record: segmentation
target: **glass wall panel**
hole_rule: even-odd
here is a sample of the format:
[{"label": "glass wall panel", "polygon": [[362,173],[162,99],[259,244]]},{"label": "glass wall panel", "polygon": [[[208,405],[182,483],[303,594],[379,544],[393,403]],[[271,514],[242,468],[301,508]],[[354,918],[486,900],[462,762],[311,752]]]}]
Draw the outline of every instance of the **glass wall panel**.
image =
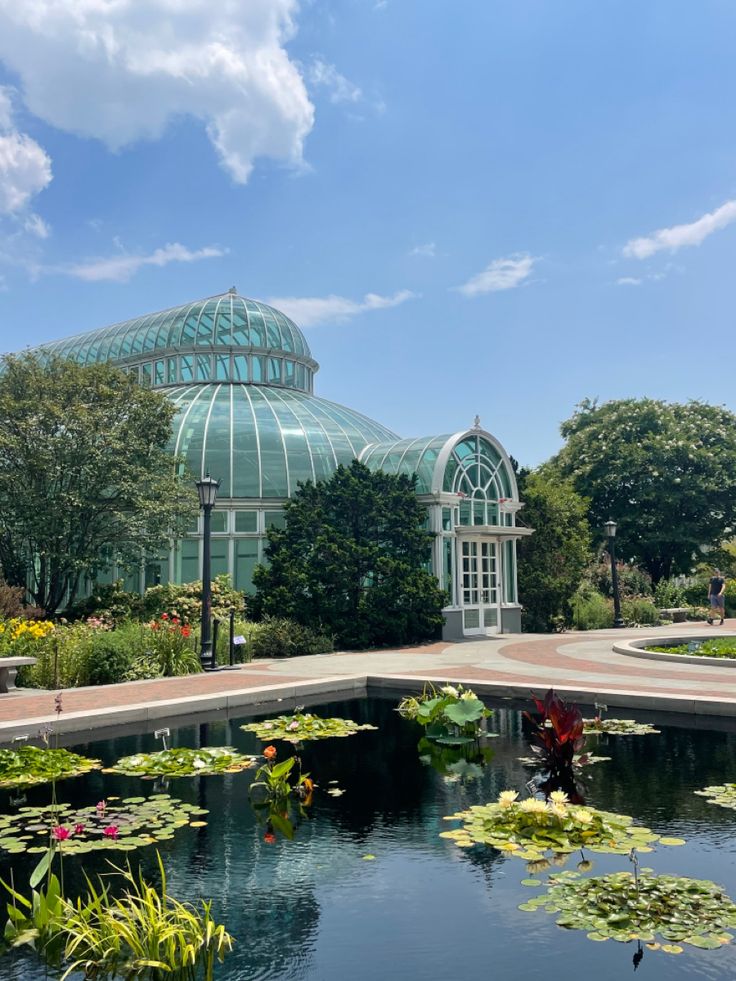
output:
[{"label": "glass wall panel", "polygon": [[196,581],[201,578],[201,566],[199,554],[200,539],[185,539],[178,544],[175,564],[177,582],[184,583]]},{"label": "glass wall panel", "polygon": [[177,360],[174,356],[167,359],[167,384],[174,384],[178,381],[177,374]]},{"label": "glass wall panel", "polygon": [[229,354],[221,355],[216,355],[216,379],[219,381],[228,381],[230,377],[230,358]]},{"label": "glass wall panel", "polygon": [[196,381],[209,381],[211,377],[211,357],[208,355],[196,355]]},{"label": "glass wall panel", "polygon": [[258,513],[255,511],[235,511],[235,532],[246,533],[256,533],[258,530]]},{"label": "glass wall panel", "polygon": [[150,387],[151,383],[152,375],[152,367],[150,363],[146,363],[141,366],[141,377],[140,381],[141,385],[146,387]]},{"label": "glass wall panel", "polygon": [[452,509],[448,507],[442,507],[442,529],[445,531],[451,531],[453,526],[452,525]]},{"label": "glass wall panel", "polygon": [[233,359],[233,380],[241,382],[247,382],[249,378],[248,365],[248,358],[244,355],[235,355]]},{"label": "glass wall panel", "polygon": [[211,571],[213,580],[217,575],[225,575],[229,574],[229,546],[230,540],[227,538],[213,538],[211,542]]},{"label": "glass wall panel", "polygon": [[263,390],[252,387],[249,391],[255,413],[260,442],[261,471],[264,497],[290,497],[290,491],[284,445],[280,427]]},{"label": "glass wall panel", "polygon": [[231,396],[231,386],[223,385],[216,388],[212,396],[212,409],[209,414],[203,469],[222,482],[219,493],[222,497],[233,497],[230,468]]},{"label": "glass wall panel", "polygon": [[265,372],[265,357],[261,356],[252,356],[251,361],[251,379],[255,384],[264,382],[266,377]]},{"label": "glass wall panel", "polygon": [[272,357],[268,357],[268,375],[267,380],[269,384],[281,384],[281,359]]},{"label": "glass wall panel", "polygon": [[253,592],[253,572],[258,562],[259,539],[235,539],[235,558],[234,581],[235,588],[242,591]]},{"label": "glass wall panel", "polygon": [[248,304],[248,311],[249,333],[249,344],[254,347],[264,348],[267,346],[266,341],[266,333],[264,321],[259,309],[255,304]]},{"label": "glass wall panel", "polygon": [[270,527],[281,528],[285,528],[286,522],[284,512],[280,510],[270,510],[264,512],[265,524],[266,530]]},{"label": "glass wall panel", "polygon": [[190,466],[196,477],[205,472],[202,466],[202,454],[204,443],[206,420],[210,405],[209,390],[205,388],[198,391],[202,396],[194,401],[180,426],[178,446],[178,453],[188,459]]},{"label": "glass wall panel", "polygon": [[233,300],[232,327],[232,344],[235,346],[245,346],[249,343],[247,331],[247,320],[245,314],[245,308],[240,300]]},{"label": "glass wall panel", "polygon": [[180,379],[182,383],[188,383],[193,381],[193,357],[190,355],[182,355],[180,361]]},{"label": "glass wall panel", "polygon": [[264,393],[279,422],[282,437],[286,450],[290,485],[294,489],[299,481],[313,481],[314,477],[308,439],[297,417],[290,407],[291,403],[277,392]]},{"label": "glass wall panel", "polygon": [[296,387],[304,391],[307,386],[306,373],[305,365],[296,363]]},{"label": "glass wall panel", "polygon": [[157,360],[154,364],[154,385],[163,385],[165,382],[165,364],[163,360]]},{"label": "glass wall panel", "polygon": [[290,408],[303,427],[311,450],[311,460],[316,480],[330,479],[338,461],[351,458],[353,454],[349,443],[343,433],[338,431],[330,419],[320,412],[316,406],[298,397],[290,397],[288,403]]},{"label": "glass wall panel", "polygon": [[220,510],[214,509],[211,514],[211,529],[212,533],[225,533],[228,529],[228,512],[224,510]]},{"label": "glass wall panel", "polygon": [[286,358],[284,361],[284,370],[283,383],[285,386],[294,387],[295,383],[295,362]]},{"label": "glass wall panel", "polygon": [[255,419],[248,393],[248,388],[244,386],[233,389],[233,496],[257,498],[261,496],[260,481],[261,468]]}]

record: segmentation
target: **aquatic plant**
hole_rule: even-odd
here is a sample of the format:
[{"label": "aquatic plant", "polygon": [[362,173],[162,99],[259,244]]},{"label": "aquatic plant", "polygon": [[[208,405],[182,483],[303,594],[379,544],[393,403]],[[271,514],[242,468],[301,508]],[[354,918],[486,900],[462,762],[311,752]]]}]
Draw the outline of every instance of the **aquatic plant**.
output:
[{"label": "aquatic plant", "polygon": [[[587,879],[576,872],[564,872],[549,877],[550,888],[519,906],[522,911],[545,910],[558,914],[557,924],[566,929],[588,931],[588,939],[600,941],[612,939],[622,942],[637,940],[647,943],[649,948],[675,954],[683,952],[682,943],[704,949],[715,949],[734,939],[727,929],[736,927],[736,906],[720,886],[710,881],[666,875],[653,875],[649,869],[636,876],[626,871]],[[528,885],[541,885],[537,880],[528,880]]]},{"label": "aquatic plant", "polygon": [[532,696],[539,718],[525,711],[524,716],[532,726],[530,748],[548,772],[554,774],[571,768],[575,757],[580,755],[585,743],[582,713],[576,705],[564,701],[554,690],[549,689],[542,700]]},{"label": "aquatic plant", "polygon": [[302,774],[300,757],[294,756],[277,763],[275,747],[269,746],[264,752],[268,761],[256,772],[254,780],[249,789],[249,798],[258,818],[266,823],[265,841],[268,845],[275,841],[274,831],[279,832],[289,839],[294,837],[296,819],[306,816],[306,808],[311,807],[315,785],[309,774]]},{"label": "aquatic plant", "polygon": [[494,752],[492,748],[480,745],[478,740],[464,742],[460,745],[446,745],[441,742],[424,737],[418,743],[419,760],[423,764],[431,767],[441,775],[446,783],[468,782],[480,778],[483,774],[484,767],[493,759]]},{"label": "aquatic plant", "polygon": [[507,790],[500,794],[497,802],[474,806],[443,819],[450,821],[462,821],[462,828],[441,832],[441,837],[451,839],[460,847],[471,847],[477,844],[485,844],[529,861],[541,861],[549,851],[564,857],[579,849],[600,853],[629,854],[633,847],[640,852],[650,852],[654,843],[674,845],[685,844],[682,839],[661,837],[644,827],[635,826],[631,817],[573,804],[563,791],[553,791],[548,801],[532,798],[519,801],[517,791]]},{"label": "aquatic plant", "polygon": [[[212,917],[211,902],[202,900],[196,905],[182,902],[169,895],[165,870],[159,854],[160,889],[148,883],[140,871],[134,874],[129,864],[124,868],[115,867],[95,884],[87,877],[87,894],[72,901],[62,897],[58,879],[51,875],[46,890],[34,891],[30,900],[10,886],[4,884],[11,898],[7,906],[9,918],[4,937],[12,946],[31,945],[50,963],[61,964],[65,969],[64,978],[80,970],[86,978],[109,979],[116,978],[157,980],[163,977],[176,981],[212,981],[216,959],[222,962],[233,946],[232,937]],[[114,897],[111,886],[116,879],[123,883],[122,896]]]},{"label": "aquatic plant", "polygon": [[479,723],[483,719],[489,717],[492,713],[471,689],[466,689],[461,685],[444,685],[437,689],[432,684],[426,684],[421,696],[404,696],[398,707],[398,712],[402,717],[415,721],[426,728],[426,737],[448,745],[458,745],[476,738],[480,731]]},{"label": "aquatic plant", "polygon": [[727,784],[710,786],[703,789],[694,791],[695,794],[708,798],[708,803],[714,804],[722,807],[736,810],[736,783],[725,783]]},{"label": "aquatic plant", "polygon": [[38,807],[25,806],[13,814],[0,815],[0,848],[12,854],[47,852],[47,845],[40,842],[54,840],[61,854],[77,854],[104,849],[130,850],[172,838],[177,828],[187,825],[197,827],[205,823],[197,819],[208,811],[164,794],[157,794],[148,798],[133,797],[122,800],[112,797],[91,806],[76,808],[68,804],[55,803]]},{"label": "aquatic plant", "polygon": [[599,734],[620,735],[636,735],[657,734],[661,731],[646,723],[638,723],[632,720],[594,717],[596,718],[583,720],[584,727],[583,731],[585,735]]},{"label": "aquatic plant", "polygon": [[321,718],[310,713],[295,713],[297,714],[281,716],[260,722],[250,723],[239,727],[244,731],[255,732],[258,738],[264,741],[275,739],[293,743],[335,737],[339,738],[351,736],[360,731],[377,729],[377,727],[369,724],[359,724],[351,720],[336,718]]},{"label": "aquatic plant", "polygon": [[231,747],[209,747],[200,749],[182,748],[173,748],[151,753],[143,753],[121,758],[114,765],[102,772],[139,776],[143,778],[204,776],[223,773],[233,773],[254,767],[258,761],[258,757],[242,755]]},{"label": "aquatic plant", "polygon": [[22,787],[73,777],[101,767],[100,760],[87,758],[64,749],[41,748],[32,746],[22,746],[16,749],[0,749],[0,787]]}]

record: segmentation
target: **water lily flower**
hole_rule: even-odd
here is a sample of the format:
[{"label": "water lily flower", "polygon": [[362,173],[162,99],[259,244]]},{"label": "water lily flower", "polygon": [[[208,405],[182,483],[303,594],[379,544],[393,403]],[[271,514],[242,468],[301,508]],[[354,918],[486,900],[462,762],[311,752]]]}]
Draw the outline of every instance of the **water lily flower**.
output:
[{"label": "water lily flower", "polygon": [[509,807],[518,799],[518,791],[507,790],[499,793],[498,803],[503,807]]},{"label": "water lily flower", "polygon": [[590,824],[593,820],[593,814],[588,810],[584,808],[578,808],[573,815],[575,820],[582,824]]},{"label": "water lily flower", "polygon": [[520,807],[521,811],[528,813],[541,813],[547,811],[547,806],[545,802],[536,798],[528,798],[521,802]]},{"label": "water lily flower", "polygon": [[264,843],[271,845],[276,842],[276,837],[274,833],[270,832],[266,832],[263,837]]},{"label": "water lily flower", "polygon": [[552,802],[556,804],[566,804],[569,802],[569,798],[567,794],[563,791],[559,790],[555,790],[549,795]]},{"label": "water lily flower", "polygon": [[97,813],[98,811],[98,816],[102,814],[106,810],[107,804],[106,800],[102,800],[97,803],[96,807]]},{"label": "water lily flower", "polygon": [[298,729],[299,727],[299,722],[295,720],[295,721],[291,722],[287,728],[292,731]]},{"label": "water lily flower", "polygon": [[83,833],[85,830],[85,825],[81,823],[77,823],[74,827],[74,833],[78,835]]},{"label": "water lily flower", "polygon": [[459,694],[457,688],[453,686],[448,684],[440,688],[441,693],[455,697],[459,697]]},{"label": "water lily flower", "polygon": [[561,820],[567,817],[568,813],[566,807],[562,804],[552,802],[549,807],[550,813]]},{"label": "water lily flower", "polygon": [[119,828],[114,825],[110,825],[103,829],[103,835],[108,838],[117,839],[119,835]]},{"label": "water lily flower", "polygon": [[264,757],[269,760],[275,758],[277,754],[277,749],[272,745],[266,747],[263,752]]},{"label": "water lily flower", "polygon": [[62,826],[56,826],[51,829],[51,833],[53,838],[57,841],[63,841],[69,839],[71,836],[71,832],[69,828]]}]

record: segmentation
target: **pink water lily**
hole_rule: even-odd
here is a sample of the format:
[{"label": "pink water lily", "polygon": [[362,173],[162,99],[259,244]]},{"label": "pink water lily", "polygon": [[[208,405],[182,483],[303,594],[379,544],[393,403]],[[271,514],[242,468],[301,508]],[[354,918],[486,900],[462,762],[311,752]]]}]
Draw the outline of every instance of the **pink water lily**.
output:
[{"label": "pink water lily", "polygon": [[85,825],[80,823],[76,823],[74,827],[74,833],[78,835],[83,833],[85,830]]},{"label": "pink water lily", "polygon": [[103,835],[108,838],[117,839],[119,835],[119,829],[116,825],[111,825],[103,829]]},{"label": "pink water lily", "polygon": [[103,801],[98,802],[96,806],[96,811],[97,809],[98,813],[104,813],[105,810],[107,805],[105,800],[101,800]]},{"label": "pink water lily", "polygon": [[72,833],[69,828],[62,826],[56,826],[51,829],[51,834],[54,839],[58,841],[62,841],[66,840],[70,837]]}]

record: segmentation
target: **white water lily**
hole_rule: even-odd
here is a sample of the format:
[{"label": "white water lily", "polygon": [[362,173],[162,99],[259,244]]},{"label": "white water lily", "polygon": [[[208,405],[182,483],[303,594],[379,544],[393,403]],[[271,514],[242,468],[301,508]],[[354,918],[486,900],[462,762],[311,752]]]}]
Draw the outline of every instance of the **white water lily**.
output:
[{"label": "white water lily", "polygon": [[520,808],[523,812],[530,813],[538,813],[545,812],[547,808],[546,802],[535,798],[528,798],[521,802]]},{"label": "white water lily", "polygon": [[459,697],[458,689],[453,686],[448,684],[440,688],[440,692],[443,694],[448,695],[455,697]]},{"label": "white water lily", "polygon": [[575,820],[582,824],[590,824],[593,820],[593,814],[588,810],[584,808],[578,808],[573,815]]},{"label": "white water lily", "polygon": [[498,799],[498,803],[503,807],[510,807],[518,799],[518,792],[511,790],[507,790],[500,793]]},{"label": "white water lily", "polygon": [[567,794],[563,791],[559,790],[554,790],[550,795],[550,801],[556,804],[566,804],[569,802],[569,798]]}]

